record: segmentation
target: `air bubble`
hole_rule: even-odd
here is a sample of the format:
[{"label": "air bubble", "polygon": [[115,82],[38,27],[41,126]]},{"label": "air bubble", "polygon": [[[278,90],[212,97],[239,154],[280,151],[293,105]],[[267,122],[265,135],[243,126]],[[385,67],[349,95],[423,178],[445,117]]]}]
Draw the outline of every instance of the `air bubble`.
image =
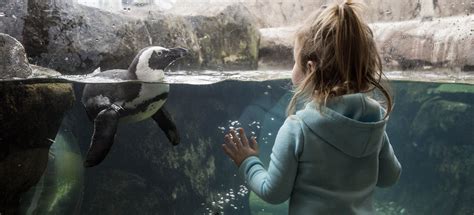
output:
[{"label": "air bubble", "polygon": [[0,12],[0,17],[5,17],[5,13],[4,12]]}]

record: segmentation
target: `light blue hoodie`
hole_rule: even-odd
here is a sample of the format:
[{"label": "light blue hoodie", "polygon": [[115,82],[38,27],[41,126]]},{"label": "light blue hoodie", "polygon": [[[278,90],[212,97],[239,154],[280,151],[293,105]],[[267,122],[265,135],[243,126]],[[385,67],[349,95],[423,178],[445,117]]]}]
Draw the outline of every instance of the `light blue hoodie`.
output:
[{"label": "light blue hoodie", "polygon": [[383,119],[384,110],[377,102],[363,94],[349,94],[331,100],[322,113],[318,111],[319,105],[313,102],[307,104],[304,109],[287,118],[277,135],[272,151],[268,172],[258,157],[254,156],[249,157],[240,165],[239,170],[247,182],[250,189],[265,201],[275,204],[281,203],[290,198],[289,207],[289,214],[300,215],[325,214],[374,214],[372,203],[373,192],[376,186],[383,187],[393,185],[399,178],[401,171],[401,166],[396,157],[385,132],[386,120]]}]

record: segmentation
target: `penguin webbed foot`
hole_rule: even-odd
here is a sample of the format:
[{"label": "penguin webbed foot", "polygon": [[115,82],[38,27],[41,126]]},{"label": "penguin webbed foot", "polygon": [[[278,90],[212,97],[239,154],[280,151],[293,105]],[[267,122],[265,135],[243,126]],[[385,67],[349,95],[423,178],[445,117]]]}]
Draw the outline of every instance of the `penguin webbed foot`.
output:
[{"label": "penguin webbed foot", "polygon": [[103,161],[110,149],[113,144],[116,131],[119,119],[119,113],[117,107],[108,107],[110,108],[101,111],[97,116],[94,121],[94,131],[89,149],[86,156],[86,160],[84,162],[84,167],[90,167],[98,165],[99,163]]},{"label": "penguin webbed foot", "polygon": [[176,126],[171,116],[167,110],[166,110],[163,105],[152,117],[158,125],[163,131],[169,140],[173,145],[178,145],[180,142],[180,137]]}]

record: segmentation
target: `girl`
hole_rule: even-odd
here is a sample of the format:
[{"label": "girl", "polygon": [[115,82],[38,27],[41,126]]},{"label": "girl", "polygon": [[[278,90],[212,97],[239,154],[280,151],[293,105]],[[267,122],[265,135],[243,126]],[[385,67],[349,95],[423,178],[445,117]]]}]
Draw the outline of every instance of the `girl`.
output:
[{"label": "girl", "polygon": [[[267,171],[258,157],[258,146],[254,137],[249,141],[241,128],[226,135],[223,150],[235,163],[246,180],[250,189],[267,202],[277,204],[289,199],[289,214],[374,214],[372,199],[375,186],[384,187],[392,185],[399,179],[401,167],[392,149],[385,131],[385,127],[392,108],[392,101],[388,92],[380,83],[382,72],[381,60],[376,48],[373,35],[368,25],[361,20],[361,16],[357,12],[357,5],[349,1],[344,3],[330,6],[309,18],[297,32],[294,49],[295,61],[292,76],[292,82],[297,88],[288,108],[288,117],[278,132],[272,151],[270,164]],[[363,93],[370,92],[377,89],[386,97],[387,111],[382,108],[380,104]],[[295,105],[302,100],[307,104],[303,109],[295,113]]]}]

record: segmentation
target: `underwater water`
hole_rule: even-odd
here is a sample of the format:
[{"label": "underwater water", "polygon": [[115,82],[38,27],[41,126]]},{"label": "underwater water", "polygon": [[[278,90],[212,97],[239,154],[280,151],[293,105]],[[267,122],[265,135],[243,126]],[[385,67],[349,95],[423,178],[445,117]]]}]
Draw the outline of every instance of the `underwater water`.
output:
[{"label": "underwater water", "polygon": [[[291,96],[291,85],[288,79],[262,81],[225,81],[207,85],[174,84],[170,85],[170,94],[165,106],[174,118],[181,136],[181,143],[173,147],[152,119],[136,123],[119,125],[114,145],[105,160],[96,167],[83,169],[82,160],[89,146],[93,125],[88,119],[80,100],[84,84],[78,83],[74,84],[76,100],[72,108],[65,115],[51,150],[47,168],[41,180],[21,198],[22,213],[27,214],[229,214],[282,215],[287,213],[287,204],[271,205],[264,202],[247,189],[233,162],[225,156],[221,148],[224,134],[229,128],[243,127],[247,132],[256,136],[260,147],[260,158],[267,164],[278,129],[284,123],[286,106]],[[403,169],[400,181],[393,187],[376,190],[375,207],[378,214],[474,214],[474,186],[474,126],[474,84],[464,84],[394,81],[390,84],[395,100],[394,111],[390,117],[387,131],[396,154],[401,162]]]}]

